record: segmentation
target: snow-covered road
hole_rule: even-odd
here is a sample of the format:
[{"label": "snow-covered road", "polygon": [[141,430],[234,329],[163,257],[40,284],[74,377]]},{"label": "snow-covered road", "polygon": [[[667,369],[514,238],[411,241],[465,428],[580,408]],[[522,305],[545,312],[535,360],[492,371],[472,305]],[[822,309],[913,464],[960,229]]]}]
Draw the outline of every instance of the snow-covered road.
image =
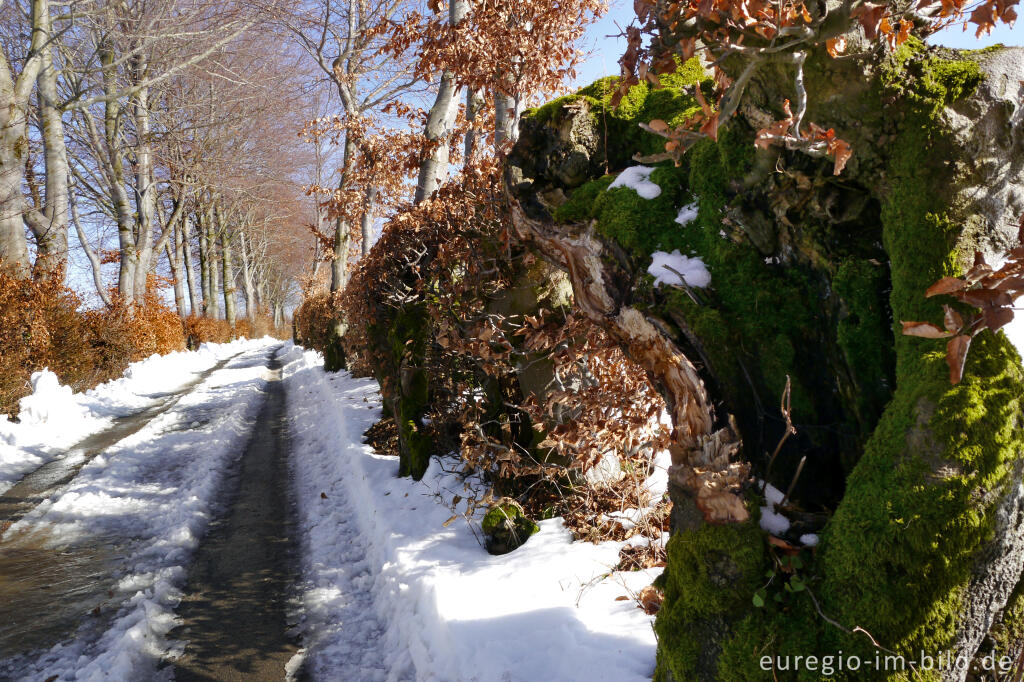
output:
[{"label": "snow-covered road", "polygon": [[[196,564],[216,532],[204,538],[213,521],[228,518],[237,497],[230,493],[251,440],[272,387],[271,357],[280,360],[288,436],[290,475],[277,482],[290,496],[299,559],[287,621],[304,648],[279,665],[278,679],[301,670],[315,680],[646,680],[653,673],[655,644],[650,618],[622,595],[637,593],[657,572],[616,573],[619,543],[574,543],[559,519],[541,521],[541,531],[514,553],[494,558],[481,547],[472,519],[450,522],[451,505],[465,495],[464,482],[435,461],[421,483],[396,477],[397,463],[362,444],[362,432],[380,417],[380,399],[374,381],[324,373],[319,355],[270,338],[215,346],[136,363],[124,378],[83,395],[71,395],[43,377],[23,407],[21,425],[0,420],[0,492],[47,462],[76,461],[73,478],[46,492],[7,529],[0,544],[0,679],[121,680],[170,679],[178,664],[195,659],[186,628],[173,629],[191,617],[182,603]],[[117,426],[116,420],[153,407],[165,403],[133,431],[93,453],[73,445]],[[245,637],[245,623],[221,623]]]}]

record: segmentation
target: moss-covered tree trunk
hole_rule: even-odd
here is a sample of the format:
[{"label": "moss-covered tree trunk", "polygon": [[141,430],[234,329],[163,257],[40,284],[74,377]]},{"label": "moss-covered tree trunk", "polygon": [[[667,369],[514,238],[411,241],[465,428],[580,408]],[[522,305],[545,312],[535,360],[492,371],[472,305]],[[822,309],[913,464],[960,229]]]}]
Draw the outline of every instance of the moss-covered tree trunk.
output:
[{"label": "moss-covered tree trunk", "polygon": [[[963,274],[978,249],[992,261],[1015,243],[1017,220],[1024,207],[1024,138],[1020,98],[1024,50],[1000,49],[969,54],[929,48],[912,41],[872,65],[814,55],[806,62],[808,88],[817,95],[806,116],[852,142],[855,153],[843,175],[833,177],[831,163],[792,152],[754,149],[753,130],[778,117],[787,79],[767,68],[752,81],[742,115],[687,153],[680,167],[661,166],[649,176],[661,193],[648,201],[627,187],[610,189],[605,171],[632,166],[631,155],[657,152],[662,142],[636,125],[658,118],[675,125],[697,109],[686,88],[702,79],[695,62],[686,65],[659,90],[634,87],[617,110],[610,108],[608,79],[527,114],[505,172],[520,239],[570,274],[577,304],[646,369],[668,402],[676,430],[669,489],[675,506],[662,612],[658,615],[659,680],[858,679],[965,679],[968,671],[927,669],[920,658],[953,651],[969,660],[989,650],[1014,651],[1016,601],[1007,605],[1024,569],[1024,438],[1020,415],[1024,389],[1020,357],[1003,332],[980,334],[971,350],[963,383],[950,385],[942,343],[899,335],[900,320],[941,320],[943,300],[924,298],[926,288],[942,276]],[[647,271],[653,251],[700,257],[712,275],[708,288],[653,286]],[[759,528],[760,478],[789,489],[798,469],[790,527],[773,538]],[[837,652],[867,661],[894,651],[909,661],[903,670],[837,668]],[[792,418],[797,432],[771,457],[787,426],[778,404],[788,376],[792,382]],[[818,656],[815,667],[792,665],[797,656]],[[821,667],[831,654],[832,673]]]}]

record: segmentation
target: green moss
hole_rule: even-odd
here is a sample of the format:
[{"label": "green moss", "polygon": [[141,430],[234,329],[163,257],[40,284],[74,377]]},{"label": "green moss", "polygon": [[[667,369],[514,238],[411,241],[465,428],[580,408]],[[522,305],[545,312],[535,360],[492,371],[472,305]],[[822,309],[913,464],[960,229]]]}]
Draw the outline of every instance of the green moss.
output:
[{"label": "green moss", "polygon": [[540,531],[538,525],[526,515],[521,505],[513,500],[506,498],[490,508],[481,521],[481,529],[487,537],[487,549],[494,554],[503,554],[514,550],[526,542],[530,536]]},{"label": "green moss", "polygon": [[426,470],[433,451],[433,441],[422,431],[422,418],[430,400],[429,380],[422,367],[431,330],[429,318],[422,306],[418,304],[399,309],[389,324],[371,326],[370,333],[377,346],[389,349],[387,361],[383,366],[375,368],[386,401],[390,406],[398,428],[399,456],[399,475],[421,479]]},{"label": "green moss", "polygon": [[[634,289],[651,313],[686,328],[720,386],[714,388],[738,417],[745,433],[758,433],[788,374],[793,378],[793,406],[801,446],[814,453],[839,451],[847,489],[825,532],[810,583],[826,614],[848,627],[862,626],[884,646],[908,653],[945,650],[952,641],[970,568],[993,532],[993,509],[1024,446],[1024,434],[1016,421],[1024,400],[1024,377],[1018,356],[1003,336],[985,332],[974,340],[963,383],[950,385],[942,343],[900,335],[899,320],[942,320],[941,300],[924,298],[926,288],[943,275],[959,275],[964,239],[962,207],[951,205],[947,188],[956,187],[954,154],[936,118],[944,107],[971,94],[983,78],[974,54],[946,60],[911,39],[884,66],[870,98],[886,103],[888,123],[883,182],[869,185],[881,225],[797,225],[790,246],[814,257],[782,266],[766,262],[747,226],[722,220],[742,208],[744,217],[762,212],[770,223],[779,215],[746,200],[743,187],[757,164],[750,130],[735,122],[721,129],[718,142],[706,140],[690,149],[679,168],[659,168],[651,177],[664,191],[656,200],[644,200],[628,189],[607,190],[611,175],[580,186],[554,216],[560,221],[596,220],[599,233],[619,244],[640,264],[656,249],[700,255],[712,274],[712,288],[696,292],[698,302],[682,291]],[[749,598],[764,581],[765,556],[761,532],[754,521],[737,526],[710,526],[672,536],[664,582],[666,599],[658,619],[658,679],[773,679],[758,667],[759,655],[838,651],[874,655],[866,639],[827,625],[807,599],[754,611]],[[645,86],[632,89],[615,116],[624,121],[658,118],[670,121],[691,104],[683,94],[652,94]],[[673,223],[678,207],[697,199],[698,218],[685,227]],[[647,154],[650,148],[623,127],[622,145]],[[609,81],[578,94],[601,105]],[[891,267],[868,261],[880,240]],[[775,443],[747,443],[752,461]],[[815,161],[803,160],[803,169],[813,174]]]},{"label": "green moss", "polygon": [[837,342],[852,376],[849,395],[843,396],[853,408],[862,434],[867,435],[874,426],[892,393],[894,365],[893,335],[888,316],[888,306],[883,293],[890,281],[883,264],[850,258],[840,263],[833,281],[833,288],[842,305],[837,326]]},{"label": "green moss", "polygon": [[1015,658],[1014,654],[1018,652],[1024,637],[1024,579],[1017,584],[1003,611],[1000,622],[993,630],[992,634],[994,642],[993,652],[997,660],[1005,655]]},{"label": "green moss", "polygon": [[675,73],[662,76],[661,81],[667,87],[651,90],[647,84],[641,84],[630,89],[615,108],[610,103],[619,83],[619,77],[602,78],[574,94],[556,99],[540,107],[525,111],[523,118],[542,124],[548,124],[558,119],[565,105],[584,101],[588,104],[595,126],[608,144],[607,157],[612,168],[618,169],[632,164],[631,158],[635,153],[653,154],[664,150],[664,139],[639,128],[639,123],[660,119],[671,125],[679,125],[688,117],[701,109],[695,99],[683,89],[699,83],[710,93],[710,80],[703,70],[698,60],[694,58],[681,65]]},{"label": "green moss", "polygon": [[329,372],[336,372],[345,368],[346,364],[346,358],[341,337],[338,332],[338,325],[334,323],[328,331],[327,339],[327,343],[324,349],[324,356],[325,360],[324,369]]},{"label": "green moss", "polygon": [[654,627],[659,641],[656,680],[728,679],[715,676],[715,652],[724,643],[715,639],[725,636],[733,623],[749,610],[753,594],[762,585],[766,563],[763,535],[754,520],[746,523],[717,526],[705,525],[697,531],[673,534],[667,546],[668,564],[663,581],[665,597]]},{"label": "green moss", "polygon": [[[963,591],[977,553],[993,535],[993,498],[979,493],[1002,490],[1008,483],[1012,463],[1024,448],[1024,437],[1016,421],[1024,399],[1019,357],[1004,337],[985,332],[973,342],[962,384],[950,385],[942,343],[895,335],[897,388],[848,483],[847,493],[822,538],[822,564],[825,568],[825,605],[840,621],[864,626],[884,646],[907,652],[946,649],[954,636]],[[906,64],[890,66],[888,85],[904,94],[907,116],[896,142],[887,175],[891,188],[883,204],[885,248],[891,259],[892,285],[890,304],[896,320],[940,320],[942,300],[925,299],[923,291],[940,276],[959,274],[957,209],[938,188],[953,186],[956,180],[947,163],[953,155],[934,118],[942,105],[968,94],[977,83],[976,64],[920,58],[913,46],[902,51]],[[901,66],[918,78],[896,78]]]}]

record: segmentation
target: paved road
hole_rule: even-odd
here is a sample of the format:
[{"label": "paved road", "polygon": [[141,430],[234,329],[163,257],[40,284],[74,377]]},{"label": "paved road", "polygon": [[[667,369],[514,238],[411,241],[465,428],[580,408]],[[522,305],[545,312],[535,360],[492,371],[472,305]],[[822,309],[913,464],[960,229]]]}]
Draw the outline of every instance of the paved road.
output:
[{"label": "paved road", "polygon": [[177,612],[184,623],[169,636],[189,641],[182,656],[173,663],[176,680],[283,680],[286,664],[300,648],[289,632],[288,611],[297,566],[287,461],[288,445],[285,396],[278,359],[270,361],[271,376],[266,388],[266,398],[247,449],[225,487],[226,511],[213,522],[192,563],[186,594]]}]

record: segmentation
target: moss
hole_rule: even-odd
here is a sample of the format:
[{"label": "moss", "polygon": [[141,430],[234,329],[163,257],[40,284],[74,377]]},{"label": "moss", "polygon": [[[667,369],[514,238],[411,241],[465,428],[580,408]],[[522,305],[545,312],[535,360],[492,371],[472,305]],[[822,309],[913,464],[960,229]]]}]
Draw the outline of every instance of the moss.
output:
[{"label": "moss", "polygon": [[[911,39],[883,67],[869,97],[886,104],[884,183],[870,183],[875,220],[852,225],[803,223],[790,227],[788,246],[809,258],[782,266],[764,262],[766,253],[740,221],[722,221],[740,210],[778,225],[776,207],[756,204],[771,189],[744,187],[757,165],[751,131],[734,122],[721,129],[719,140],[695,144],[678,168],[659,168],[651,177],[664,191],[651,202],[626,189],[607,190],[611,175],[578,187],[556,214],[558,221],[597,220],[597,229],[641,264],[656,249],[700,255],[712,274],[712,288],[689,295],[639,284],[634,291],[648,311],[686,332],[719,384],[715,389],[742,424],[748,450],[752,461],[774,445],[770,410],[787,375],[793,377],[793,409],[799,432],[795,446],[819,458],[836,451],[843,465],[823,467],[841,478],[834,499],[843,498],[824,533],[810,582],[826,613],[842,624],[863,627],[884,646],[908,653],[949,648],[971,566],[993,532],[993,511],[1024,441],[1016,416],[1024,402],[1024,377],[1018,356],[1003,336],[985,333],[975,338],[962,384],[950,385],[941,342],[901,336],[895,326],[901,320],[941,320],[941,301],[924,297],[924,290],[941,276],[958,274],[965,248],[963,207],[951,205],[947,188],[956,187],[954,153],[937,118],[946,106],[971,94],[982,79],[976,53],[949,59]],[[658,619],[658,679],[773,679],[758,667],[758,653],[846,652],[873,655],[865,637],[850,637],[825,623],[808,599],[754,611],[749,598],[764,581],[764,537],[754,523],[676,533],[669,542],[664,605]],[[653,94],[643,86],[629,91],[615,117],[627,121],[646,116],[670,121],[689,106],[686,96]],[[698,218],[684,228],[674,223],[675,211],[697,198]],[[645,143],[624,127],[622,145],[646,153]],[[577,95],[602,104],[607,81]],[[891,267],[869,261],[880,242]],[[818,161],[797,158],[798,169],[814,175]],[[820,473],[804,473],[814,486],[827,486]]]},{"label": "moss", "polygon": [[1004,609],[999,623],[993,630],[992,635],[994,644],[993,653],[997,660],[1004,656],[1009,656],[1014,659],[1019,655],[1024,638],[1024,580],[1018,582]]},{"label": "moss", "polygon": [[327,339],[327,343],[324,349],[324,359],[325,357],[324,369],[329,372],[336,372],[346,368],[346,358],[341,336],[339,335],[338,324],[333,324],[328,332]]},{"label": "moss", "polygon": [[[982,493],[1003,491],[1011,473],[1010,465],[1024,448],[1024,437],[1016,421],[1024,398],[1019,357],[1004,337],[985,332],[973,342],[962,384],[950,385],[942,343],[896,335],[896,390],[848,483],[847,493],[822,538],[822,564],[826,567],[824,593],[826,606],[840,621],[862,625],[884,646],[907,652],[947,649],[955,633],[960,601],[978,551],[992,538],[993,508],[1000,496]],[[901,52],[906,63],[889,66],[886,86],[903,94],[907,113],[886,174],[892,187],[883,204],[884,239],[892,270],[891,306],[896,320],[941,320],[941,301],[923,297],[924,290],[940,276],[959,274],[957,210],[937,188],[954,186],[956,179],[947,161],[954,156],[935,118],[943,105],[968,94],[978,81],[976,65],[969,61],[950,63],[920,55],[913,45]]]},{"label": "moss", "polygon": [[668,563],[663,582],[665,596],[655,624],[655,631],[659,641],[656,680],[728,679],[715,676],[716,655],[732,624],[749,610],[753,594],[762,585],[766,559],[763,547],[763,535],[754,520],[743,524],[716,526],[705,525],[697,531],[673,534],[667,545]]},{"label": "moss", "polygon": [[487,549],[493,554],[503,554],[514,550],[526,542],[530,536],[540,531],[538,525],[526,515],[521,505],[509,498],[505,498],[496,504],[492,505],[481,521],[481,529],[487,537]]},{"label": "moss", "polygon": [[398,429],[399,443],[399,475],[421,479],[426,470],[433,451],[433,441],[423,432],[422,418],[430,400],[429,382],[426,373],[422,368],[431,329],[429,319],[422,304],[401,308],[382,333],[381,326],[372,327],[370,331],[377,344],[390,350],[387,365],[376,369],[386,402],[390,404]]},{"label": "moss", "polygon": [[566,105],[584,101],[588,105],[596,128],[607,143],[607,159],[612,168],[618,169],[631,164],[634,153],[651,154],[664,151],[664,139],[641,129],[638,124],[660,118],[671,125],[678,125],[700,108],[694,97],[684,92],[684,88],[700,83],[706,89],[710,88],[710,79],[695,58],[681,65],[675,73],[662,76],[661,81],[667,87],[653,90],[644,83],[629,89],[616,108],[611,105],[612,98],[618,87],[619,79],[615,77],[602,78],[574,94],[555,99],[538,108],[526,110],[522,118],[544,125],[555,122]]},{"label": "moss", "polygon": [[892,344],[893,334],[884,292],[889,286],[888,273],[882,264],[849,257],[840,264],[833,280],[833,287],[841,306],[836,333],[838,346],[852,375],[851,394],[843,397],[853,408],[862,433],[866,436],[875,425],[892,393],[895,358]]}]

